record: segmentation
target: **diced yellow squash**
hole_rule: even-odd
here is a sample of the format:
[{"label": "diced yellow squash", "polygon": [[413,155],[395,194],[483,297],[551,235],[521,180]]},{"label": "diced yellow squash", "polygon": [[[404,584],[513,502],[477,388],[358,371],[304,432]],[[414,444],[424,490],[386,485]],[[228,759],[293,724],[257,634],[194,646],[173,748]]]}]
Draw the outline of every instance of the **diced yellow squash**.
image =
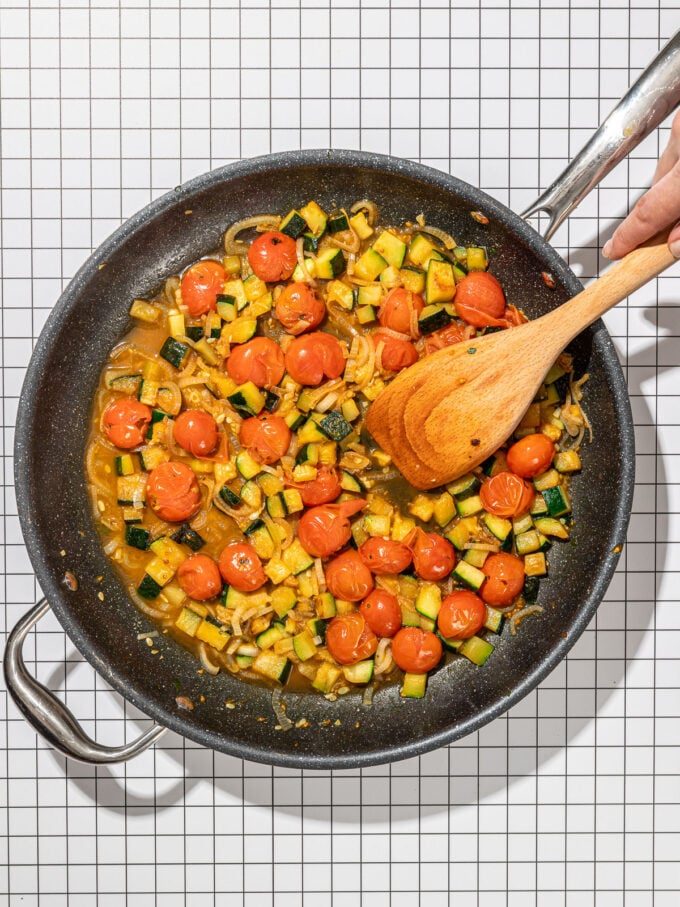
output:
[{"label": "diced yellow squash", "polygon": [[135,299],[132,304],[129,313],[132,317],[147,323],[156,323],[159,319],[161,312],[160,308],[151,304],[147,300]]}]

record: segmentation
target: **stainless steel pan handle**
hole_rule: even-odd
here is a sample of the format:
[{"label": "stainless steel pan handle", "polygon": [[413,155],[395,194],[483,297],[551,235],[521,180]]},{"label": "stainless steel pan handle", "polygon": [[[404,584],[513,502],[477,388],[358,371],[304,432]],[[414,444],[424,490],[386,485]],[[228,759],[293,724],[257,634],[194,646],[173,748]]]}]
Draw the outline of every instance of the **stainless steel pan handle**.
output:
[{"label": "stainless steel pan handle", "polygon": [[680,30],[664,47],[609,115],[588,142],[560,175],[521,216],[525,218],[542,211],[549,215],[549,224],[543,235],[548,241],[563,221],[598,183],[680,104]]},{"label": "stainless steel pan handle", "polygon": [[101,746],[86,735],[69,709],[46,688],[28,673],[22,655],[23,644],[28,633],[50,608],[47,599],[43,599],[16,623],[8,639],[3,658],[4,675],[7,688],[17,706],[36,731],[53,747],[67,757],[90,765],[119,763],[128,760],[147,749],[167,730],[157,724],[130,743],[120,747]]}]

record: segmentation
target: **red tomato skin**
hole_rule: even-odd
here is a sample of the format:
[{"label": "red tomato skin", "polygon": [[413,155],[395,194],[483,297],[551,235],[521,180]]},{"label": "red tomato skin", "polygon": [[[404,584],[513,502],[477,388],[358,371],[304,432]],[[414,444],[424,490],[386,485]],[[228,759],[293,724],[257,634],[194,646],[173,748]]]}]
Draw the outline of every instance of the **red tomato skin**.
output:
[{"label": "red tomato skin", "polygon": [[304,513],[298,524],[298,534],[300,542],[307,552],[315,557],[327,557],[345,546],[351,537],[351,525],[348,517],[358,512],[366,506],[366,502],[360,498],[338,504],[325,504],[314,507]]},{"label": "red tomato skin", "polygon": [[325,304],[317,295],[313,288],[307,284],[296,282],[286,286],[276,302],[275,309],[276,316],[287,332],[297,336],[316,327],[322,322],[326,312]]},{"label": "red tomato skin", "polygon": [[359,609],[369,627],[378,637],[389,638],[393,637],[401,627],[402,621],[402,613],[396,596],[386,590],[380,589],[375,589],[363,601]]},{"label": "red tomato skin", "polygon": [[403,543],[391,540],[374,537],[369,539],[360,546],[358,550],[364,564],[376,575],[393,575],[401,573],[409,567],[412,562],[412,555],[410,549]]},{"label": "red tomato skin", "polygon": [[414,364],[418,359],[418,353],[415,347],[410,341],[393,338],[378,329],[371,335],[376,349],[381,341],[384,345],[381,358],[384,370],[397,372]]},{"label": "red tomato skin", "polygon": [[498,280],[492,275],[486,272],[471,272],[456,287],[455,303],[457,315],[466,322],[478,328],[487,327],[506,327],[507,323],[503,318],[506,304],[504,292]]},{"label": "red tomato skin", "polygon": [[325,573],[328,589],[335,597],[343,600],[357,602],[362,600],[372,591],[374,584],[371,572],[363,563],[358,553],[354,550],[348,550],[334,558],[325,568]]},{"label": "red tomato skin", "polygon": [[484,481],[480,490],[480,496],[485,510],[498,516],[505,518],[518,517],[528,512],[534,500],[534,491],[531,485],[510,471],[503,471]]},{"label": "red tomato skin", "polygon": [[144,443],[148,427],[151,421],[151,411],[149,407],[133,398],[123,397],[109,404],[104,412],[102,422],[104,431],[109,441],[120,449],[130,450]]},{"label": "red tomato skin", "polygon": [[537,433],[523,437],[511,446],[507,453],[507,463],[510,470],[517,475],[523,478],[531,478],[544,472],[551,466],[555,453],[554,443],[545,435],[541,433]]},{"label": "red tomato skin", "polygon": [[314,480],[307,482],[301,482],[294,486],[299,490],[304,504],[309,507],[334,502],[342,491],[339,478],[336,470],[325,466],[318,468],[317,476]]},{"label": "red tomato skin", "polygon": [[177,579],[182,590],[191,598],[197,601],[205,601],[216,597],[222,590],[222,579],[218,566],[214,560],[206,555],[196,554],[191,556],[180,565],[177,572]]},{"label": "red tomato skin", "polygon": [[229,376],[240,385],[251,380],[258,388],[273,387],[279,384],[285,371],[285,360],[283,352],[278,344],[272,339],[265,337],[256,337],[245,343],[233,347],[226,361],[226,366]]},{"label": "red tomato skin", "polygon": [[424,306],[423,297],[400,286],[390,291],[381,304],[378,319],[381,326],[405,334],[412,334],[411,321],[411,309],[413,309],[418,317]]},{"label": "red tomato skin", "polygon": [[326,645],[330,653],[339,664],[353,664],[371,657],[376,651],[378,642],[377,638],[362,614],[358,610],[333,618],[329,623],[326,630]]},{"label": "red tomato skin", "polygon": [[182,301],[187,307],[191,316],[195,318],[215,310],[217,296],[222,293],[226,275],[224,268],[218,261],[207,259],[198,262],[190,267],[185,273],[181,280]]},{"label": "red tomato skin", "polygon": [[446,539],[434,532],[428,533],[418,528],[408,536],[406,541],[412,553],[415,569],[419,577],[427,581],[439,581],[447,577],[454,568],[456,561],[455,549]]},{"label": "red tomato skin", "polygon": [[244,592],[250,592],[255,591],[263,586],[267,580],[259,557],[253,546],[246,542],[232,542],[223,549],[219,558],[219,570],[225,582],[239,591]]},{"label": "red tomato skin", "polygon": [[423,674],[433,669],[441,660],[443,651],[441,642],[435,634],[416,627],[407,627],[399,630],[392,642],[392,655],[398,667],[405,672]]},{"label": "red tomato skin", "polygon": [[438,331],[433,332],[425,337],[425,349],[428,354],[471,338],[475,335],[476,331],[470,325],[464,326],[454,320],[448,325]]},{"label": "red tomato skin", "polygon": [[199,410],[189,409],[181,413],[175,420],[173,428],[173,436],[176,443],[194,457],[206,457],[211,455],[217,447],[219,438],[216,420],[209,413]]},{"label": "red tomato skin", "polygon": [[492,606],[503,606],[508,605],[522,592],[525,576],[523,562],[517,557],[508,553],[499,552],[491,555],[487,558],[482,568],[487,578],[481,586],[480,595],[484,602]]},{"label": "red tomato skin", "polygon": [[292,238],[278,231],[269,231],[259,235],[252,243],[248,251],[248,261],[256,276],[268,283],[286,280],[291,276],[297,263],[296,243]]},{"label": "red tomato skin", "polygon": [[341,346],[336,338],[326,332],[315,332],[296,338],[288,347],[285,354],[285,360],[286,370],[297,383],[307,386],[318,386],[323,380],[338,378],[345,369],[345,360]]},{"label": "red tomato skin", "polygon": [[190,467],[181,462],[171,461],[161,464],[151,471],[147,480],[147,500],[153,511],[162,519],[168,522],[182,522],[194,516],[201,507],[201,493],[196,476]]},{"label": "red tomato skin", "polygon": [[443,599],[437,619],[438,629],[443,636],[448,639],[465,639],[475,635],[482,627],[486,618],[486,607],[481,598],[469,590],[456,590]]},{"label": "red tomato skin", "polygon": [[291,431],[282,417],[271,413],[264,413],[244,420],[241,424],[239,432],[240,443],[260,462],[264,464],[272,464],[281,458],[287,451],[291,440]]}]

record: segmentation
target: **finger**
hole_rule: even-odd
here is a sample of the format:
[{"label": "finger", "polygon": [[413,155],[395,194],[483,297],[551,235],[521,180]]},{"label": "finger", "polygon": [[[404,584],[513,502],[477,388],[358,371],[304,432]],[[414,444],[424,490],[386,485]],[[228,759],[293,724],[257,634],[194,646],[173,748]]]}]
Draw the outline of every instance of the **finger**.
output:
[{"label": "finger", "polygon": [[671,231],[669,235],[669,248],[673,256],[680,259],[680,221]]},{"label": "finger", "polygon": [[661,180],[673,167],[680,159],[680,111],[674,118],[668,143],[659,160],[653,177],[652,186]]},{"label": "finger", "polygon": [[614,260],[622,257],[663,229],[676,221],[680,212],[680,163],[677,164],[655,185],[642,196],[628,216],[619,226],[603,249],[603,256]]}]

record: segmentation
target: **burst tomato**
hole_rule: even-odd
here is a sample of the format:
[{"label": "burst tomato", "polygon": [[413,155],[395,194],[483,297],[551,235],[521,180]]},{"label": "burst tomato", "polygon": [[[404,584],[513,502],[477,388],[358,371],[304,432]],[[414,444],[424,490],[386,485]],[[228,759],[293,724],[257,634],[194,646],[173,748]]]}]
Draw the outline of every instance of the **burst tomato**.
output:
[{"label": "burst tomato", "polygon": [[288,372],[293,379],[300,384],[308,386],[316,386],[326,379],[334,379],[341,375],[345,366],[345,360],[342,348],[338,340],[330,334],[322,332],[315,332],[295,339],[286,350],[285,359],[285,365]]},{"label": "burst tomato", "polygon": [[475,335],[475,330],[470,326],[465,327],[454,321],[438,331],[433,332],[425,337],[425,349],[428,354],[463,341],[470,338]]},{"label": "burst tomato", "polygon": [[390,291],[385,298],[380,307],[378,319],[381,326],[402,333],[413,335],[412,326],[412,311],[418,316],[424,307],[423,297],[400,286]]},{"label": "burst tomato", "polygon": [[231,378],[239,384],[251,381],[260,388],[277,386],[283,376],[285,369],[285,362],[284,355],[279,345],[272,339],[265,337],[256,337],[245,343],[233,347],[226,362],[227,371]]},{"label": "burst tomato", "polygon": [[219,570],[225,582],[242,592],[250,592],[255,591],[265,584],[267,580],[261,561],[253,546],[246,542],[232,542],[223,549],[219,558]]},{"label": "burst tomato", "polygon": [[162,519],[168,522],[179,522],[187,520],[194,516],[201,506],[201,494],[196,476],[191,468],[184,463],[171,461],[161,464],[152,470],[148,477],[146,486],[147,500],[153,511]]},{"label": "burst tomato", "polygon": [[219,262],[208,259],[199,261],[187,270],[181,280],[181,289],[182,301],[187,307],[190,315],[195,318],[216,309],[216,297],[222,293],[226,275],[225,269]]},{"label": "burst tomato", "polygon": [[427,533],[418,527],[411,532],[405,541],[412,553],[415,569],[418,576],[427,581],[440,581],[449,575],[455,566],[456,560],[455,550],[449,542],[437,533]]},{"label": "burst tomato", "polygon": [[525,577],[524,566],[521,559],[511,554],[500,552],[489,556],[483,565],[482,569],[487,578],[481,586],[480,595],[485,602],[492,606],[508,606],[522,592]]},{"label": "burst tomato", "polygon": [[312,481],[296,483],[295,487],[299,490],[304,504],[311,507],[332,502],[339,496],[342,490],[336,469],[323,466],[318,469],[316,478]]},{"label": "burst tomato", "polygon": [[250,265],[257,277],[266,282],[278,282],[290,278],[297,263],[296,243],[292,238],[278,231],[268,231],[258,236],[252,243],[248,251],[248,260]]},{"label": "burst tomato", "polygon": [[529,511],[534,499],[534,492],[531,485],[512,472],[504,471],[484,481],[480,490],[480,495],[484,509],[497,516],[508,518],[518,517]]},{"label": "burst tomato", "polygon": [[484,602],[473,592],[466,590],[456,590],[443,599],[437,619],[438,630],[446,639],[464,639],[475,635],[483,625],[486,615],[486,608]]},{"label": "burst tomato", "polygon": [[326,632],[326,644],[330,653],[339,664],[353,664],[371,657],[376,652],[378,640],[370,626],[359,611],[355,611],[333,618],[328,625]]},{"label": "burst tomato", "polygon": [[298,524],[298,535],[302,545],[308,553],[315,557],[327,557],[347,544],[351,536],[351,526],[349,517],[360,511],[367,503],[361,499],[356,499],[337,504],[325,504],[314,507],[304,513]]},{"label": "burst tomato", "polygon": [[335,557],[325,568],[326,583],[330,592],[338,599],[355,602],[363,600],[371,591],[374,585],[371,572],[363,563],[358,553],[354,550],[349,550]]},{"label": "burst tomato", "polygon": [[194,457],[206,457],[211,455],[217,447],[219,438],[217,424],[214,418],[208,413],[201,410],[190,409],[183,412],[176,418],[173,428],[173,437],[177,444]]},{"label": "burst tomato", "polygon": [[397,666],[407,673],[426,673],[435,667],[442,658],[443,651],[441,642],[434,633],[415,627],[407,627],[399,630],[392,642],[392,654]]},{"label": "burst tomato", "polygon": [[214,560],[206,555],[195,554],[183,562],[178,569],[177,576],[180,587],[189,597],[197,601],[204,601],[216,597],[222,589],[222,579],[218,566]]},{"label": "burst tomato", "polygon": [[545,435],[541,433],[535,433],[524,437],[512,445],[507,452],[507,463],[510,470],[522,478],[531,478],[545,471],[551,466],[555,453],[554,443]]},{"label": "burst tomato", "polygon": [[376,589],[365,598],[359,609],[372,631],[379,637],[393,637],[400,628],[402,621],[402,613],[396,596],[384,589]]},{"label": "burst tomato", "polygon": [[240,443],[260,462],[266,464],[271,464],[277,461],[286,453],[291,441],[291,432],[283,418],[275,414],[263,413],[257,416],[246,419],[241,423],[239,434]]},{"label": "burst tomato", "polygon": [[500,284],[494,276],[486,272],[471,272],[456,286],[455,304],[457,315],[466,322],[478,328],[489,327],[507,327],[507,322],[503,319],[506,303],[504,293]]},{"label": "burst tomato", "polygon": [[148,427],[151,421],[151,411],[149,407],[132,398],[124,397],[109,404],[103,414],[103,429],[109,441],[120,449],[129,450],[141,445],[145,440]]},{"label": "burst tomato", "polygon": [[418,353],[414,345],[410,341],[392,337],[383,330],[377,329],[371,336],[377,350],[379,342],[383,344],[381,359],[384,370],[397,372],[415,363],[418,359]]},{"label": "burst tomato", "polygon": [[358,550],[363,562],[374,574],[381,575],[399,574],[410,566],[413,558],[410,549],[403,543],[383,538],[373,537],[364,542]]},{"label": "burst tomato", "polygon": [[298,282],[287,285],[278,298],[275,308],[275,314],[287,332],[294,335],[298,335],[318,326],[324,318],[326,310],[323,302],[317,295],[313,288],[307,284]]}]

